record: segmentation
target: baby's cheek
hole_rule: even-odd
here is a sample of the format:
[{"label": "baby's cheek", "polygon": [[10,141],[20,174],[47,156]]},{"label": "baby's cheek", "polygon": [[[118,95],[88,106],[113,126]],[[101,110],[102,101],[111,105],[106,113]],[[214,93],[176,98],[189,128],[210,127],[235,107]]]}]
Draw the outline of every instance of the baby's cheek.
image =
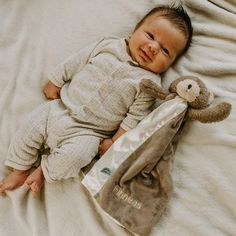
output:
[{"label": "baby's cheek", "polygon": [[156,73],[161,73],[165,71],[168,67],[168,63],[164,60],[160,59],[154,63],[153,66],[154,69]]},{"label": "baby's cheek", "polygon": [[164,58],[161,62],[161,64],[162,72],[166,71],[171,65],[171,60],[167,59],[169,58]]}]

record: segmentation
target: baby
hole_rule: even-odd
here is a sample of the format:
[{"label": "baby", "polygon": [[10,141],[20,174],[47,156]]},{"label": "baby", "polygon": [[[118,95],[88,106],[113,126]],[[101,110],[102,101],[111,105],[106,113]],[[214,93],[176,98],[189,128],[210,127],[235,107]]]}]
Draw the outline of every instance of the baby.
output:
[{"label": "baby", "polygon": [[[192,36],[192,28],[190,18],[181,6],[175,7],[162,6],[152,9],[136,26],[132,34],[128,40],[114,37],[107,37],[81,50],[70,58],[64,63],[57,66],[50,76],[44,90],[46,97],[53,100],[44,103],[33,111],[24,125],[19,129],[11,143],[5,164],[14,170],[0,182],[0,192],[13,189],[24,184],[28,185],[33,192],[39,192],[45,180],[50,183],[60,180],[78,176],[80,169],[88,164],[98,153],[101,157],[111,145],[123,134],[128,130],[134,128],[151,110],[155,100],[148,95],[142,93],[139,89],[139,84],[142,79],[149,79],[160,84],[159,75],[167,70],[189,47]],[[43,149],[49,149],[51,154],[42,156],[40,166],[35,169],[32,168],[38,158],[38,153]]]}]

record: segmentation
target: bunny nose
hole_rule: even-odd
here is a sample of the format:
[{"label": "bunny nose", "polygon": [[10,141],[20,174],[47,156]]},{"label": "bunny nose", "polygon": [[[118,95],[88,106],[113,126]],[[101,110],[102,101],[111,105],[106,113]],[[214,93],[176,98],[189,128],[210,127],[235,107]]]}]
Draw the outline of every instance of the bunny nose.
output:
[{"label": "bunny nose", "polygon": [[188,88],[189,90],[192,86],[190,83],[188,86]]}]

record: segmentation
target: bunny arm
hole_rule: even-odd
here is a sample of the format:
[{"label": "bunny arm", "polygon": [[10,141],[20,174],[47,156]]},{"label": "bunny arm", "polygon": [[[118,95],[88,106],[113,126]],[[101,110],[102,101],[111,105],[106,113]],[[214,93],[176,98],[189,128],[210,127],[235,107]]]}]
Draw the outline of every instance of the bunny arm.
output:
[{"label": "bunny arm", "polygon": [[188,117],[193,120],[197,120],[203,123],[207,123],[218,122],[223,120],[229,116],[231,109],[231,104],[224,102],[221,103],[213,107],[211,107],[203,109],[197,109],[189,108],[188,111]]},{"label": "bunny arm", "polygon": [[152,96],[156,98],[158,98],[162,100],[165,100],[168,95],[170,94],[169,92],[165,90],[154,82],[148,79],[142,79],[140,85],[140,87],[141,91]]}]

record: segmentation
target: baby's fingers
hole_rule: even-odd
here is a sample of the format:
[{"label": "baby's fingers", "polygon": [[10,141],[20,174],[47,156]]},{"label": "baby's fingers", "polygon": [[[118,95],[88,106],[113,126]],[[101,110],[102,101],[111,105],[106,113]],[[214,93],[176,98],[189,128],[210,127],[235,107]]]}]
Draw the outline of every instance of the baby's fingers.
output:
[{"label": "baby's fingers", "polygon": [[103,150],[102,145],[99,145],[99,148],[98,153],[100,157],[104,154],[104,148]]},{"label": "baby's fingers", "polygon": [[43,90],[44,94],[45,94],[46,98],[51,99],[56,99],[60,98],[60,92],[61,88],[55,85],[50,81],[48,81],[45,86]]},{"label": "baby's fingers", "polygon": [[51,99],[56,99],[60,98],[60,93],[59,93],[55,91],[49,91],[51,92],[44,90],[44,95],[45,93],[46,98]]}]

